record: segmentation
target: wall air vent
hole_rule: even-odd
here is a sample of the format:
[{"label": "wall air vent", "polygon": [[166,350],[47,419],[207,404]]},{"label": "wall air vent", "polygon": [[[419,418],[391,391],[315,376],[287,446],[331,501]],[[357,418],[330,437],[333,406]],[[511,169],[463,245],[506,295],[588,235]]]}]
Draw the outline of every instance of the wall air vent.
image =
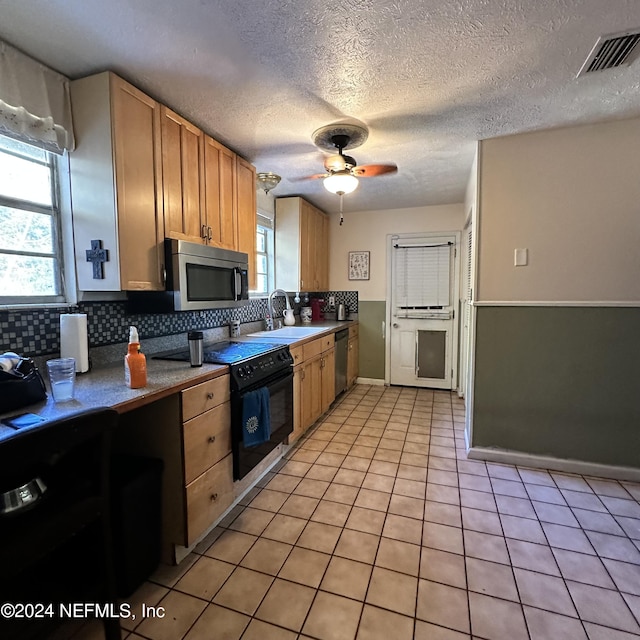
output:
[{"label": "wall air vent", "polygon": [[627,66],[633,62],[640,52],[640,46],[637,45],[640,41],[640,29],[636,29],[621,33],[602,36],[598,39],[582,67],[576,77],[589,73],[623,66]]}]

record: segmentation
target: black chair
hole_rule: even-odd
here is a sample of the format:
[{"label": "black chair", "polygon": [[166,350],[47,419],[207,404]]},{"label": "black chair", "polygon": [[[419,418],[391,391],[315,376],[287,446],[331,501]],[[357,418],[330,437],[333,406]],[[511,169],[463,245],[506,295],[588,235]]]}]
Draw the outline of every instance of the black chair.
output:
[{"label": "black chair", "polygon": [[[69,621],[69,615],[60,607],[69,603],[98,603],[108,611],[109,605],[117,615],[110,522],[109,479],[112,433],[117,424],[118,413],[111,409],[101,407],[6,434],[0,440],[0,546],[0,602],[21,603],[49,603],[53,606],[40,618],[8,619],[0,617],[0,638],[42,638],[61,622]],[[118,617],[106,616],[102,613],[107,640],[120,640],[120,627]]]}]

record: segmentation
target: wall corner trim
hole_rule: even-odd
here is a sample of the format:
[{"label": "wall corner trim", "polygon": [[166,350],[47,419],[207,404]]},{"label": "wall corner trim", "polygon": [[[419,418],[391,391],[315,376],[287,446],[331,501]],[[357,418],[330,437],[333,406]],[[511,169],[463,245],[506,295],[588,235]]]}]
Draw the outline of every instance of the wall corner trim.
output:
[{"label": "wall corner trim", "polygon": [[562,472],[636,482],[640,482],[640,468],[617,466],[570,459],[564,459],[530,454],[509,450],[505,450],[481,447],[469,447],[467,451],[468,458],[474,460],[545,469]]}]

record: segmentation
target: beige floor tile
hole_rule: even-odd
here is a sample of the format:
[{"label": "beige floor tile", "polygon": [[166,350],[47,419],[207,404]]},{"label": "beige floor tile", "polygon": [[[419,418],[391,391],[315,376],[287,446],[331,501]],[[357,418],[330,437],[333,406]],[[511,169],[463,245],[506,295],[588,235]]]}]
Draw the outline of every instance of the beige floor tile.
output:
[{"label": "beige floor tile", "polygon": [[476,636],[493,640],[528,640],[528,634],[521,605],[511,602],[471,592],[469,598],[472,632]]},{"label": "beige floor tile", "polygon": [[561,492],[567,503],[570,507],[576,507],[604,513],[608,511],[607,510],[600,498],[596,494],[586,492],[561,489]]},{"label": "beige floor tile", "polygon": [[519,600],[512,569],[510,566],[500,564],[472,558],[466,558],[467,576],[469,590],[484,594],[518,602]]},{"label": "beige floor tile", "polygon": [[330,555],[298,547],[294,547],[278,575],[278,577],[316,588],[319,586],[331,557]]},{"label": "beige floor tile", "polygon": [[425,501],[423,500],[397,495],[392,495],[389,503],[388,512],[392,514],[405,516],[417,519],[423,519]]},{"label": "beige floor tile", "polygon": [[334,467],[329,467],[321,465],[314,465],[309,470],[304,478],[331,482],[338,470]]},{"label": "beige floor tile", "polygon": [[341,466],[341,469],[345,469],[363,472],[367,472],[371,463],[370,459],[359,457],[352,455],[347,455]]},{"label": "beige floor tile", "polygon": [[392,514],[388,514],[386,518],[382,536],[414,544],[420,544],[422,537],[422,522],[414,519]]},{"label": "beige floor tile", "polygon": [[522,569],[516,568],[514,572],[517,583],[521,601],[524,604],[569,616],[577,616],[575,608],[563,579]]},{"label": "beige floor tile", "polygon": [[465,554],[468,556],[504,564],[510,563],[505,540],[503,537],[471,531],[464,531],[463,537],[464,537]]},{"label": "beige floor tile", "polygon": [[495,535],[502,535],[502,526],[497,513],[489,512],[472,508],[462,507],[461,512],[463,525],[465,529],[472,530]]},{"label": "beige floor tile", "polygon": [[469,633],[469,611],[466,591],[445,585],[420,579],[418,587],[417,607],[416,616],[421,620],[466,633]]},{"label": "beige floor tile", "polygon": [[293,546],[281,542],[260,538],[253,546],[241,562],[240,566],[272,575],[277,575],[285,561]]},{"label": "beige floor tile", "polygon": [[312,514],[319,502],[320,499],[296,495],[291,495],[281,507],[279,512],[285,515],[308,519]]},{"label": "beige floor tile", "polygon": [[491,493],[466,489],[460,489],[460,502],[462,507],[474,508],[489,511],[497,511],[494,495]]},{"label": "beige floor tile", "polygon": [[[552,554],[554,555],[562,575],[565,579],[611,589],[615,589],[615,586],[601,560],[597,557],[585,554],[578,553],[566,550],[554,549]],[[533,570],[540,571],[535,567],[529,567]]]},{"label": "beige floor tile", "polygon": [[585,533],[599,556],[606,558],[628,562],[633,564],[640,565],[640,552],[631,540],[618,536],[590,531]]},{"label": "beige floor tile", "polygon": [[380,540],[379,536],[367,533],[345,529],[342,533],[335,550],[334,555],[372,564],[375,558]]},{"label": "beige floor tile", "polygon": [[[430,501],[425,501],[424,519],[431,522],[458,527],[462,527],[461,510],[459,506],[445,503]],[[494,515],[487,512],[481,512],[489,516]]]},{"label": "beige floor tile", "polygon": [[[224,533],[225,529],[219,526],[217,526],[207,534],[194,548],[194,554],[204,554],[206,551],[217,538]],[[246,503],[247,504],[259,493],[260,489],[255,487],[245,495]]]},{"label": "beige floor tile", "polygon": [[207,551],[205,555],[227,562],[234,564],[238,564],[257,539],[257,537],[240,532],[229,530],[222,534],[211,546]]},{"label": "beige floor tile", "polygon": [[321,498],[330,484],[328,481],[317,480],[306,477],[296,486],[293,492],[296,495],[301,495],[314,498]]},{"label": "beige floor tile", "polygon": [[395,482],[393,490],[394,494],[421,499],[425,499],[426,487],[426,482],[421,482],[398,477]]},{"label": "beige floor tile", "polygon": [[366,602],[404,615],[415,616],[418,578],[376,566],[373,570],[366,598]]},{"label": "beige floor tile", "polygon": [[504,515],[500,515],[500,518],[505,537],[542,544],[546,544],[547,541],[540,523],[536,520],[514,516]]},{"label": "beige floor tile", "polygon": [[175,638],[182,638],[204,610],[207,605],[206,601],[175,591],[171,591],[158,603],[164,610],[164,617],[147,618],[136,628],[136,632],[152,640],[175,640]]},{"label": "beige floor tile", "polygon": [[362,609],[362,603],[333,594],[319,591],[315,599],[303,628],[303,633],[324,640],[354,640]]},{"label": "beige floor tile", "polygon": [[371,460],[376,452],[376,448],[360,445],[356,445],[354,444],[350,451],[350,455],[366,459]]},{"label": "beige floor tile", "polygon": [[169,565],[162,563],[159,566],[149,579],[149,581],[160,584],[166,587],[172,587],[188,570],[198,559],[199,555],[192,553],[178,565]]},{"label": "beige floor tile", "polygon": [[395,451],[401,453],[404,447],[404,438],[401,432],[386,432],[385,430],[385,435],[382,437],[378,446],[380,450],[381,449]]},{"label": "beige floor tile", "polygon": [[423,526],[422,545],[428,547],[437,549],[449,552],[463,554],[464,552],[462,529],[459,528],[426,521]]},{"label": "beige floor tile", "polygon": [[420,573],[420,577],[433,582],[437,582],[463,589],[467,587],[465,560],[463,556],[434,549],[423,547],[421,552]]},{"label": "beige floor tile", "polygon": [[288,581],[276,578],[255,614],[256,618],[296,631],[301,629],[316,593],[315,589]]},{"label": "beige floor tile", "polygon": [[345,458],[345,454],[326,453],[322,453],[318,458],[316,462],[323,465],[335,467],[340,467]]},{"label": "beige floor tile", "polygon": [[524,499],[509,496],[497,495],[495,497],[498,510],[500,514],[510,515],[531,518],[537,518],[531,502],[528,498]]},{"label": "beige floor tile", "polygon": [[507,539],[506,541],[510,556],[512,566],[520,568],[527,569],[550,575],[559,576],[561,575],[550,547],[543,545],[511,539]]},{"label": "beige floor tile", "polygon": [[364,606],[356,640],[379,640],[382,638],[393,638],[393,640],[413,640],[414,622],[413,618],[405,616],[389,611],[368,605]]},{"label": "beige floor tile", "polygon": [[393,462],[374,459],[370,464],[369,468],[369,472],[395,478],[397,473],[398,468],[398,464]]},{"label": "beige floor tile", "polygon": [[377,535],[381,534],[384,524],[386,516],[385,512],[368,509],[353,506],[344,528],[352,529]]},{"label": "beige floor tile", "polygon": [[325,493],[324,498],[326,500],[351,505],[355,502],[359,489],[356,487],[345,485],[332,483]]},{"label": "beige floor tile", "polygon": [[447,503],[448,504],[460,505],[460,497],[458,488],[442,485],[438,485],[427,483],[426,499],[431,501]]},{"label": "beige floor tile", "polygon": [[418,620],[416,620],[415,627],[415,633],[414,640],[470,640],[470,636],[466,633],[462,633],[436,625]]},{"label": "beige floor tile", "polygon": [[372,462],[385,462],[393,464],[397,466],[400,461],[401,456],[401,452],[390,449],[382,448],[378,448],[374,454]]},{"label": "beige floor tile", "polygon": [[144,582],[130,597],[123,599],[130,607],[132,617],[126,618],[124,617],[120,619],[121,628],[127,630],[132,630],[143,620],[142,609],[142,605],[149,606],[155,606],[168,592],[168,588],[152,582]]},{"label": "beige floor tile", "polygon": [[278,491],[273,491],[269,489],[263,489],[253,500],[250,504],[251,507],[273,512],[277,512],[289,497],[289,493]]},{"label": "beige floor tile", "polygon": [[319,451],[315,451],[307,449],[297,448],[299,449],[295,450],[291,456],[291,462],[299,462],[308,463],[312,464],[319,460],[324,455],[332,455],[330,454],[323,454]]},{"label": "beige floor tile", "polygon": [[397,477],[406,480],[422,483],[426,483],[427,479],[427,468],[425,467],[414,466],[409,464],[400,463],[398,469]]},{"label": "beige floor tile", "polygon": [[212,629],[215,629],[216,640],[239,640],[242,634],[252,618],[245,615],[214,604],[209,604],[186,636],[184,640],[211,640]]},{"label": "beige floor tile", "polygon": [[389,493],[392,492],[394,484],[394,479],[391,477],[374,473],[367,473],[362,485],[362,489],[367,489]]},{"label": "beige floor tile", "polygon": [[418,576],[420,569],[420,546],[407,543],[382,537],[380,543],[374,565],[414,576]]},{"label": "beige floor tile", "polygon": [[524,611],[530,634],[532,640],[548,640],[552,638],[554,640],[588,640],[583,628],[581,622],[577,619],[530,607],[524,605]]},{"label": "beige floor tile", "polygon": [[388,507],[391,495],[390,493],[361,488],[355,501],[354,506],[369,509],[386,512]]},{"label": "beige floor tile", "polygon": [[363,601],[365,597],[373,567],[371,565],[339,557],[333,557],[328,567],[320,585],[320,589],[351,598]]},{"label": "beige floor tile", "polygon": [[365,472],[349,469],[340,468],[333,480],[334,483],[358,487],[361,486],[365,476]]},{"label": "beige floor tile", "polygon": [[320,522],[337,526],[343,526],[349,516],[351,509],[351,505],[334,502],[327,500],[321,500],[315,510],[310,519],[315,522]]},{"label": "beige floor tile", "polygon": [[296,476],[282,474],[278,473],[269,482],[265,489],[287,493],[291,493],[300,482],[300,478]]},{"label": "beige floor tile", "polygon": [[542,528],[551,547],[563,549],[594,555],[595,552],[589,540],[583,532],[574,528],[550,523],[542,523]]},{"label": "beige floor tile", "polygon": [[295,545],[324,553],[332,553],[342,532],[342,528],[327,524],[316,522],[309,522]]},{"label": "beige floor tile", "polygon": [[307,523],[306,519],[299,518],[282,514],[276,514],[262,534],[261,537],[294,545]]},{"label": "beige floor tile", "polygon": [[[174,588],[187,593],[207,600],[211,600],[215,594],[233,571],[236,565],[211,558],[203,555],[176,584]],[[144,604],[152,604],[145,600]]]},{"label": "beige floor tile", "polygon": [[334,442],[330,442],[332,443],[327,444],[324,450],[327,453],[332,453],[344,455],[348,454],[350,450],[352,445],[344,443]]},{"label": "beige floor tile", "polygon": [[603,562],[616,585],[620,591],[638,596],[640,596],[640,571],[637,565],[604,558]]},{"label": "beige floor tile", "polygon": [[584,478],[591,488],[597,495],[622,498],[624,499],[629,497],[629,495],[620,483],[614,480],[610,480],[599,478],[589,478]]},{"label": "beige floor tile", "polygon": [[214,603],[239,611],[252,616],[273,581],[273,577],[246,568],[238,567],[229,578],[213,599]]},{"label": "beige floor tile", "polygon": [[235,530],[257,536],[259,536],[273,518],[275,513],[248,507],[229,525],[229,529]]},{"label": "beige floor tile", "polygon": [[280,469],[280,473],[290,475],[301,477],[304,477],[311,467],[312,465],[308,463],[299,461],[289,461]]},{"label": "beige floor tile", "polygon": [[567,580],[567,585],[579,614],[583,620],[589,622],[631,633],[640,634],[640,628],[630,612],[627,605],[619,592],[573,582]]},{"label": "beige floor tile", "polygon": [[253,619],[242,637],[245,640],[295,640],[297,636],[296,632],[285,630],[280,627],[266,623],[256,619]]}]

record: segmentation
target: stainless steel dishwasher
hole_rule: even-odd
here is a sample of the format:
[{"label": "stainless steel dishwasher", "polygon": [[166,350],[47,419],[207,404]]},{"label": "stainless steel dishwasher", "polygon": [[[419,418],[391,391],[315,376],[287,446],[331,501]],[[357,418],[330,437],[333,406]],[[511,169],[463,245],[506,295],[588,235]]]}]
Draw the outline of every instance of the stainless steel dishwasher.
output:
[{"label": "stainless steel dishwasher", "polygon": [[348,341],[349,332],[347,328],[336,333],[335,340],[335,393],[336,397],[341,393],[347,389],[347,367]]}]

